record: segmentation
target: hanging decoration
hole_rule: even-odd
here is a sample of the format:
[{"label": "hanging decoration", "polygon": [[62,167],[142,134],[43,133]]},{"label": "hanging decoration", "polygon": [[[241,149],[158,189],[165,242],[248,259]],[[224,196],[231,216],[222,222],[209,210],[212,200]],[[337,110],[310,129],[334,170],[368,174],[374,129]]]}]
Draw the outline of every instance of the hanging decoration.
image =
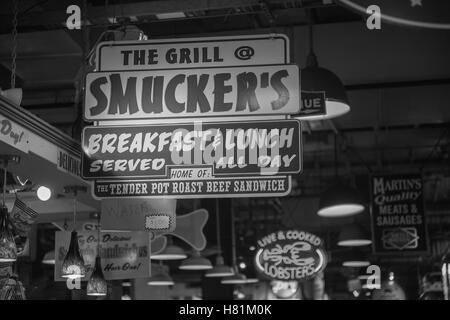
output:
[{"label": "hanging decoration", "polygon": [[101,253],[100,246],[101,241],[100,230],[100,221],[98,221],[98,225],[97,232],[98,230],[97,241],[97,253],[95,261],[94,270],[92,273],[87,285],[87,295],[92,296],[106,296],[108,287],[103,272],[101,262],[100,251]]},{"label": "hanging decoration", "polygon": [[21,281],[20,282],[15,274],[4,279],[0,280],[0,300],[26,300],[25,289]]},{"label": "hanging decoration", "polygon": [[64,259],[62,266],[61,276],[64,278],[76,279],[85,277],[86,271],[83,258],[80,253],[79,245],[78,240],[78,234],[75,229],[76,223],[76,196],[79,190],[85,190],[85,187],[74,186],[70,186],[66,188],[66,192],[74,192],[73,207],[73,224],[74,228],[71,234],[71,238],[70,242],[69,249]]},{"label": "hanging decoration", "polygon": [[18,163],[20,159],[18,156],[5,155],[0,157],[0,161],[3,165],[3,176],[2,195],[3,193],[2,205],[0,209],[0,262],[13,262],[17,260],[17,248],[12,231],[12,227],[11,225],[10,218],[6,204],[7,173],[7,168],[9,163],[12,162]]}]

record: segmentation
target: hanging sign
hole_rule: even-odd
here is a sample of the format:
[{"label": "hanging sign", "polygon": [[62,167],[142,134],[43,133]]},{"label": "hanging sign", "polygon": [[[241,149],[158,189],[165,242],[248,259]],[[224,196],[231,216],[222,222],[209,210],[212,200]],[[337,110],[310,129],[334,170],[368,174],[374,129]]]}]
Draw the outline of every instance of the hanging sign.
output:
[{"label": "hanging sign", "polygon": [[76,157],[68,153],[63,150],[58,148],[57,163],[57,169],[70,174],[77,177],[80,177],[81,173],[81,162],[79,157]]},{"label": "hanging sign", "polygon": [[95,181],[92,189],[94,198],[100,199],[111,198],[155,198],[178,199],[192,199],[205,198],[226,197],[230,198],[243,197],[276,197],[285,196],[289,194],[291,190],[291,176],[274,176],[260,177],[226,178],[220,178],[197,180],[184,180],[160,179],[128,181],[121,180]]},{"label": "hanging sign", "polygon": [[176,180],[212,179],[221,176],[263,175],[297,173],[301,172],[301,135],[300,122],[296,120],[280,120],[276,122],[270,121],[199,123],[168,125],[86,127],[83,132],[83,160],[82,171],[83,177],[88,179],[97,178],[107,179],[130,178],[166,178]]},{"label": "hanging sign", "polygon": [[280,231],[272,233],[258,240],[258,249],[256,255],[256,269],[263,275],[271,279],[290,281],[295,280],[297,281],[312,278],[324,269],[327,263],[326,253],[323,249],[323,243],[322,239],[308,232],[295,230],[288,230],[286,231]]},{"label": "hanging sign", "polygon": [[[103,272],[106,280],[112,280],[142,278],[149,277],[150,267],[150,240],[148,232],[101,232],[100,255]],[[88,281],[93,270],[97,253],[98,231],[79,231],[78,235],[80,251],[87,271],[83,281]],[[67,279],[61,277],[62,264],[70,242],[71,232],[59,231],[55,233],[55,266],[54,271],[55,281],[66,281]]]},{"label": "hanging sign", "polygon": [[84,116],[87,121],[137,119],[162,119],[186,117],[206,117],[295,114],[300,111],[300,89],[299,70],[297,65],[271,65],[269,66],[254,66],[222,68],[133,71],[109,72],[96,72],[87,74],[84,109]]},{"label": "hanging sign", "polygon": [[289,64],[289,40],[286,35],[278,34],[254,35],[196,38],[163,39],[140,41],[101,42],[97,47],[96,71],[103,71],[161,69],[218,67],[244,65],[281,64]]},{"label": "hanging sign", "polygon": [[116,198],[112,199],[105,199],[101,201],[101,222],[102,230],[107,231],[151,231],[155,233],[167,233],[175,231],[176,221],[176,200],[170,199],[121,199]]},{"label": "hanging sign", "polygon": [[13,147],[27,154],[29,150],[29,135],[28,131],[9,119],[0,115],[0,140]]},{"label": "hanging sign", "polygon": [[420,174],[397,174],[395,175],[375,175],[371,177],[371,211],[373,243],[373,249],[374,253],[390,254],[394,253],[414,253],[427,252],[428,246],[423,195],[423,181]]},{"label": "hanging sign", "polygon": [[302,116],[309,117],[319,115],[326,115],[326,100],[325,91],[305,91],[301,90],[301,101],[302,101],[300,113],[294,116],[300,119]]}]

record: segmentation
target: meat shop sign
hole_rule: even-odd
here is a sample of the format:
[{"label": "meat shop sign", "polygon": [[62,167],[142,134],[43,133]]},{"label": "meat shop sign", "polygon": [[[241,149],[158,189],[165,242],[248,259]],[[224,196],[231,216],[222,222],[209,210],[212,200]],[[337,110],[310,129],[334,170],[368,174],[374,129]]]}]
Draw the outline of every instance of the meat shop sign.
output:
[{"label": "meat shop sign", "polygon": [[265,276],[271,279],[290,281],[294,280],[298,281],[311,278],[324,269],[327,263],[326,253],[323,249],[323,243],[322,239],[315,235],[308,232],[295,230],[289,230],[285,231],[280,231],[269,234],[262,238],[257,242],[258,248],[256,255],[256,267],[259,272]]}]

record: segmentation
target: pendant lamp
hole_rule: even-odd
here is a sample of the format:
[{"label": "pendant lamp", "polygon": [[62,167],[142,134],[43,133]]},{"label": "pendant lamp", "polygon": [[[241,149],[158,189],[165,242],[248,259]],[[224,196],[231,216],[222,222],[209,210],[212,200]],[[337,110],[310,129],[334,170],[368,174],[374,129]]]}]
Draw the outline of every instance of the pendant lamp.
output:
[{"label": "pendant lamp", "polygon": [[446,251],[444,255],[443,254],[441,264],[442,282],[443,286],[444,300],[450,300],[450,254],[449,250],[450,246],[449,246]]},{"label": "pendant lamp", "polygon": [[106,296],[107,294],[107,283],[104,277],[101,264],[101,260],[100,256],[97,255],[96,259],[95,260],[95,265],[93,273],[92,273],[87,285],[87,295],[90,296]]},{"label": "pendant lamp", "polygon": [[193,255],[189,258],[187,259],[182,261],[181,266],[180,264],[179,269],[184,270],[190,270],[194,271],[199,270],[199,271],[204,270],[209,270],[213,268],[211,263],[209,259],[206,258],[201,256],[199,252],[195,250]]},{"label": "pendant lamp", "polygon": [[160,261],[160,265],[155,267],[157,270],[150,278],[147,283],[148,285],[155,286],[169,286],[174,285],[174,280],[170,277],[169,273],[169,269],[168,267],[163,265]]},{"label": "pendant lamp", "polygon": [[12,233],[10,227],[10,220],[8,210],[6,204],[7,173],[7,168],[9,163],[12,162],[18,163],[21,159],[17,156],[8,155],[0,156],[0,161],[3,165],[3,201],[2,205],[0,209],[0,262],[13,262],[17,260],[17,247]]},{"label": "pendant lamp", "polygon": [[237,268],[236,247],[235,224],[234,207],[233,209],[232,199],[230,199],[231,205],[231,227],[232,249],[233,269],[234,273],[233,275],[222,278],[221,283],[222,284],[246,284],[247,282],[247,278],[244,274],[240,273],[238,267]]},{"label": "pendant lamp", "polygon": [[344,226],[341,230],[339,234],[338,241],[338,246],[343,246],[352,247],[370,245],[372,241],[363,227],[356,223],[352,223]]},{"label": "pendant lamp", "polygon": [[153,255],[151,255],[151,260],[179,260],[186,259],[187,255],[183,248],[180,247],[174,244],[172,238],[169,236],[167,236],[167,244],[164,250],[160,253]]},{"label": "pendant lamp", "polygon": [[239,272],[237,267],[234,267],[234,273],[232,276],[224,277],[221,281],[222,284],[247,284],[247,277],[243,274]]},{"label": "pendant lamp", "polygon": [[[313,42],[312,25],[310,22],[309,27],[310,52],[307,58],[307,62],[306,67],[301,70],[301,85],[302,95],[310,93],[324,95],[325,105],[325,114],[318,114],[313,112],[309,115],[303,113],[296,118],[302,120],[321,120],[334,118],[345,114],[350,111],[350,107],[344,86],[339,78],[334,73],[327,69],[319,67],[316,55],[313,50]],[[303,104],[302,108],[307,108]]]},{"label": "pendant lamp", "polygon": [[41,263],[48,265],[54,265],[55,263],[55,251],[53,250],[48,252],[44,255],[44,257]]},{"label": "pendant lamp", "polygon": [[233,269],[225,264],[222,254],[220,226],[219,201],[216,197],[216,234],[217,238],[218,254],[216,258],[215,266],[204,275],[207,277],[225,277],[232,276],[234,273]]},{"label": "pendant lamp", "polygon": [[334,144],[334,161],[335,171],[334,184],[323,192],[320,197],[318,215],[324,217],[342,217],[354,215],[362,212],[365,208],[361,201],[359,192],[358,191],[343,183],[338,177],[337,143],[337,135],[335,135]]},{"label": "pendant lamp", "polygon": [[65,188],[66,192],[74,192],[73,209],[73,225],[74,229],[71,233],[71,238],[70,242],[69,249],[63,261],[61,275],[63,278],[76,279],[85,277],[86,271],[83,258],[81,257],[78,241],[78,235],[75,229],[76,225],[76,197],[77,193],[81,190],[85,191],[87,189],[84,187],[74,186],[70,186]]},{"label": "pendant lamp", "polygon": [[[95,266],[87,285],[87,296],[107,296],[107,283],[104,277],[102,269],[100,254],[100,244],[101,240],[100,233],[100,227],[98,227],[97,251],[97,255],[95,261]],[[100,221],[98,221],[98,225],[100,226]]]},{"label": "pendant lamp", "polygon": [[364,253],[361,251],[357,249],[353,249],[351,250],[345,254],[342,264],[342,266],[347,267],[355,267],[353,268],[365,267],[369,266],[371,264]]}]

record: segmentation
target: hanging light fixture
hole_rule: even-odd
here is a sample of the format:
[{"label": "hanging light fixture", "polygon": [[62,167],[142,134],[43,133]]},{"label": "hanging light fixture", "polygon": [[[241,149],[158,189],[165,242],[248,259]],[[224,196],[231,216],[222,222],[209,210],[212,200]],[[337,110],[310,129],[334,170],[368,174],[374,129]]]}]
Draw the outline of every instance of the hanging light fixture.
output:
[{"label": "hanging light fixture", "polygon": [[216,256],[215,266],[204,275],[207,277],[225,277],[232,276],[234,273],[233,269],[225,264],[222,254],[220,226],[219,201],[216,197],[216,232],[218,251],[217,258]]},{"label": "hanging light fixture", "polygon": [[9,163],[12,162],[18,163],[21,159],[17,156],[8,155],[4,155],[0,157],[0,161],[3,165],[3,201],[2,205],[0,209],[0,262],[13,262],[17,260],[17,247],[15,242],[14,237],[10,229],[10,222],[8,210],[6,204],[7,173],[7,168]]},{"label": "hanging light fixture", "polygon": [[236,247],[235,224],[234,207],[233,209],[232,199],[230,199],[231,203],[231,228],[232,248],[233,270],[234,274],[233,275],[222,278],[221,283],[224,284],[246,284],[247,282],[247,278],[244,274],[240,273],[238,267],[237,268]]},{"label": "hanging light fixture", "polygon": [[55,265],[55,251],[53,250],[48,252],[44,255],[44,257],[41,263],[48,265]]},{"label": "hanging light fixture", "polygon": [[351,249],[345,256],[343,260],[342,265],[345,267],[352,267],[357,268],[362,267],[366,267],[370,265],[370,262],[362,251],[355,249]]},{"label": "hanging light fixture", "polygon": [[208,270],[213,269],[212,265],[209,259],[206,258],[201,256],[199,252],[195,250],[193,255],[189,258],[185,260],[184,259],[179,267],[179,269],[184,270],[193,270],[191,271],[200,270]]},{"label": "hanging light fixture", "polygon": [[107,283],[104,277],[101,264],[101,259],[99,255],[98,254],[95,260],[95,266],[87,285],[87,295],[90,296],[106,296],[107,294]]},{"label": "hanging light fixture", "polygon": [[36,192],[38,198],[42,201],[46,201],[50,199],[52,194],[51,189],[45,186],[39,186]]},{"label": "hanging light fixture", "polygon": [[324,95],[325,105],[325,113],[323,114],[302,115],[298,117],[301,120],[321,120],[334,118],[345,114],[350,111],[350,108],[346,91],[341,81],[334,73],[327,69],[319,67],[316,55],[313,50],[313,43],[312,24],[310,20],[309,27],[309,32],[310,52],[307,58],[306,67],[301,70],[301,76],[302,94],[311,92],[316,93],[320,93]]},{"label": "hanging light fixture", "polygon": [[361,246],[370,245],[372,242],[366,231],[359,224],[353,223],[347,225],[342,228],[339,234],[338,241],[338,246],[350,246],[348,247],[357,246]]},{"label": "hanging light fixture", "polygon": [[364,205],[361,204],[356,190],[346,185],[339,181],[337,181],[333,186],[329,188],[322,194],[320,198],[319,209],[317,213],[319,216],[326,217],[342,217],[354,215],[360,213],[364,210]]},{"label": "hanging light fixture", "polygon": [[323,217],[342,217],[354,215],[362,212],[365,208],[361,201],[358,191],[341,182],[338,176],[337,142],[337,135],[335,135],[334,142],[334,155],[335,177],[334,176],[335,183],[321,194],[319,202],[319,208],[317,214]]},{"label": "hanging light fixture", "polygon": [[444,300],[450,300],[450,291],[449,293],[450,287],[450,253],[448,249],[442,258],[441,264],[442,280],[443,286]]},{"label": "hanging light fixture", "polygon": [[240,273],[237,267],[234,267],[234,273],[232,276],[224,277],[221,281],[222,284],[247,284],[247,278],[244,274]]},{"label": "hanging light fixture", "polygon": [[168,267],[163,265],[160,261],[160,265],[154,267],[158,269],[157,270],[150,278],[147,283],[148,285],[157,286],[169,286],[174,285],[174,280],[170,277],[169,273],[169,269]]},{"label": "hanging light fixture", "polygon": [[104,277],[101,264],[100,251],[100,244],[101,240],[100,233],[100,219],[98,214],[98,225],[97,254],[95,261],[95,266],[87,285],[87,295],[92,296],[107,296],[107,283]]},{"label": "hanging light fixture", "polygon": [[151,255],[151,260],[179,260],[186,259],[187,255],[183,248],[180,247],[174,244],[172,238],[169,236],[167,236],[167,244],[164,250],[160,253],[153,255]]},{"label": "hanging light fixture", "polygon": [[86,270],[82,256],[81,257],[78,241],[78,235],[75,229],[76,225],[76,196],[79,190],[85,191],[87,189],[84,187],[74,186],[70,186],[65,188],[66,192],[74,192],[73,207],[73,230],[71,233],[71,238],[70,242],[69,249],[63,261],[61,275],[64,278],[75,279],[85,277]]}]

